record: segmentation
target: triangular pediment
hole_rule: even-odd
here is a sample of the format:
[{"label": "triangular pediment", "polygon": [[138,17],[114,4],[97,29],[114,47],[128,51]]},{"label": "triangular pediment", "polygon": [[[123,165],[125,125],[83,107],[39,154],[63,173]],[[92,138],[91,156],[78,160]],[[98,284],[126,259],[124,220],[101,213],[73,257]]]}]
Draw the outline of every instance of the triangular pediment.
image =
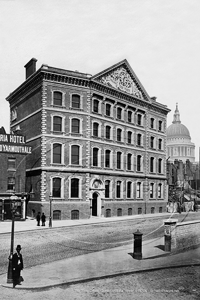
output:
[{"label": "triangular pediment", "polygon": [[91,79],[98,82],[110,87],[131,95],[139,99],[150,101],[150,98],[134,72],[130,66],[126,59],[116,64],[109,68],[93,76],[92,77]]}]

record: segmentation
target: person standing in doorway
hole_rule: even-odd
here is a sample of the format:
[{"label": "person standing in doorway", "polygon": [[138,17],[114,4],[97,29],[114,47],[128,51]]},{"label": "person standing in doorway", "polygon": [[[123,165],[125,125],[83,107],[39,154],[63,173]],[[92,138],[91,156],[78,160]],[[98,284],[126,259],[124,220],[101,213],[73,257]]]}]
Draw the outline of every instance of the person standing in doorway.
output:
[{"label": "person standing in doorway", "polygon": [[42,226],[45,226],[46,218],[45,214],[43,212],[41,218],[42,222]]},{"label": "person standing in doorway", "polygon": [[17,284],[21,285],[21,281],[23,281],[20,274],[21,274],[21,270],[23,270],[23,261],[22,254],[20,253],[21,249],[21,246],[19,245],[17,245],[16,252],[13,256],[12,261],[12,267],[13,283],[13,287],[14,289]]},{"label": "person standing in doorway", "polygon": [[40,222],[41,218],[40,213],[39,211],[36,217],[37,222],[37,226],[40,226]]}]

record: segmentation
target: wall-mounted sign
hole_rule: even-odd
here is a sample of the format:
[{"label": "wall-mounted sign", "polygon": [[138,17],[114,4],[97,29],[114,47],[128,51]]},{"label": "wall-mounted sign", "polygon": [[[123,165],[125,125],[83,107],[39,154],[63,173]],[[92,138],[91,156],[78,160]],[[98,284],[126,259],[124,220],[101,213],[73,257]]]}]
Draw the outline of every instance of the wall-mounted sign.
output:
[{"label": "wall-mounted sign", "polygon": [[26,140],[24,136],[20,135],[2,134],[0,136],[0,153],[11,153],[26,154],[30,154],[31,152],[31,147],[27,146],[26,144]]}]

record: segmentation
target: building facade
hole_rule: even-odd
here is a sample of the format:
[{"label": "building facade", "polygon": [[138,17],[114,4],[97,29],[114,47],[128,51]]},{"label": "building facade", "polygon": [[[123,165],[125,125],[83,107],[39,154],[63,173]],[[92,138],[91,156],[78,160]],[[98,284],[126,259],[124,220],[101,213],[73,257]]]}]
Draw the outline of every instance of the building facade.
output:
[{"label": "building facade", "polygon": [[169,109],[164,105],[157,102],[155,97],[150,98],[126,59],[94,76],[76,71],[70,71],[43,65],[36,72],[36,59],[31,59],[26,66],[26,80],[13,92],[6,98],[10,105],[11,121],[11,131],[20,126],[21,131],[27,138],[27,142],[32,148],[32,154],[27,156],[26,171],[27,188],[34,191],[34,199],[29,202],[28,213],[34,216],[39,210],[49,216],[51,206],[54,219],[65,219],[88,218],[92,216],[107,217],[144,213],[165,212],[167,199],[166,164],[166,119]]},{"label": "building facade", "polygon": [[172,124],[167,128],[167,154],[169,158],[169,161],[173,162],[176,159],[181,160],[184,164],[188,160],[190,160],[190,162],[195,162],[195,144],[191,142],[191,138],[190,133],[188,129],[185,125],[181,124],[180,115],[178,108],[178,104],[176,104],[176,108],[175,110]]},{"label": "building facade", "polygon": [[12,197],[15,196],[17,200],[16,217],[21,220],[25,220],[26,214],[27,193],[25,193],[26,177],[26,155],[31,153],[31,148],[26,146],[25,141],[25,137],[21,135],[11,134],[6,134],[5,130],[2,126],[0,129],[0,164],[1,168],[0,177],[0,221],[12,219],[12,214],[11,210],[12,206]]}]

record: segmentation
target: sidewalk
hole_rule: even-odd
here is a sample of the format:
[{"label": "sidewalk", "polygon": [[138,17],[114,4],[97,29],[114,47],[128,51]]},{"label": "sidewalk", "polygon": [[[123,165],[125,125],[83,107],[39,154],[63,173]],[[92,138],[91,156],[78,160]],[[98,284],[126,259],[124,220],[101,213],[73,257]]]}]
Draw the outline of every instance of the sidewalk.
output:
[{"label": "sidewalk", "polygon": [[[200,265],[200,248],[195,249],[185,252],[176,254],[172,254],[163,250],[164,238],[156,239],[144,241],[142,251],[143,255],[142,260],[137,260],[132,257],[133,249],[133,242],[128,245],[74,257],[41,265],[23,270],[22,275],[25,280],[21,285],[16,286],[17,289],[39,289],[57,286],[64,284],[69,284],[113,276],[132,273],[179,266],[194,265]],[[53,227],[72,226],[72,221],[53,221]],[[35,220],[30,220],[23,222],[25,226],[27,222],[26,229],[33,230],[37,227]],[[12,288],[12,284],[6,284],[7,274],[5,274],[0,276],[0,283],[2,286]],[[84,220],[84,224],[98,223],[102,222],[102,219],[95,219]],[[83,220],[74,220],[74,225],[79,225],[83,224]],[[23,226],[21,225],[16,225],[16,230],[22,230]],[[1,231],[2,233],[3,228],[0,223]],[[66,222],[70,222],[67,226]],[[119,222],[119,216],[117,219]],[[114,221],[113,219],[108,221]]]}]

